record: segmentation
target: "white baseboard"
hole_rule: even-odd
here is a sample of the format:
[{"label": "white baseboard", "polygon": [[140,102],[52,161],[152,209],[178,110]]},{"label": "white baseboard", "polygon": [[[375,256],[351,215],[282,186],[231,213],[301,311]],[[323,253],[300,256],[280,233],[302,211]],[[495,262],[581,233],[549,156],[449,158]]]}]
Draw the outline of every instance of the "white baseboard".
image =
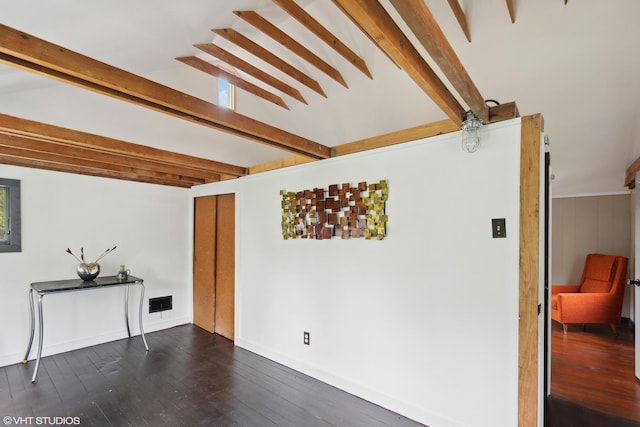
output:
[{"label": "white baseboard", "polygon": [[291,357],[246,339],[236,338],[235,345],[307,375],[387,409],[424,424],[445,427],[471,427],[457,421],[416,406],[410,403],[399,400],[380,391],[372,389],[351,379],[333,373],[308,363]]},{"label": "white baseboard", "polygon": [[[119,330],[77,339],[43,347],[42,353],[42,357],[48,356],[113,341],[126,338],[127,337],[126,330],[119,329]],[[167,320],[162,320],[150,323],[144,325],[145,332],[145,336],[150,333],[189,323],[192,321],[186,317],[175,318]],[[25,348],[18,353],[0,355],[0,367],[6,366],[22,362],[26,348],[27,342],[25,342]],[[29,356],[29,360],[35,359],[37,352],[37,336],[36,336]],[[131,326],[132,339],[140,335],[139,328]],[[147,338],[150,349],[152,351],[152,342]]]}]

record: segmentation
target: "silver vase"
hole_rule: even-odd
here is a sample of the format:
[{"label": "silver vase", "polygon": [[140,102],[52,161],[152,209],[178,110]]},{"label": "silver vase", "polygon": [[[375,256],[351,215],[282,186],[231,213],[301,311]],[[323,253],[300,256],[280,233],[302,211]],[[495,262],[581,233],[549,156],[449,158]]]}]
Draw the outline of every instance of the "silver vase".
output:
[{"label": "silver vase", "polygon": [[95,279],[99,275],[100,271],[100,264],[93,262],[91,263],[82,263],[77,266],[77,272],[80,278],[85,281],[91,281]]}]

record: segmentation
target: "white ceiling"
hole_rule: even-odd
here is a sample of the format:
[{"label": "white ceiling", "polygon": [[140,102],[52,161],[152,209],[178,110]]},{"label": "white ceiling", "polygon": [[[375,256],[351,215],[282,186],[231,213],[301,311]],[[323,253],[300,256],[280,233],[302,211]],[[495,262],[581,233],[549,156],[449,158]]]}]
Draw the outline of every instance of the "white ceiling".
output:
[{"label": "white ceiling", "polygon": [[[215,40],[209,29],[231,27],[259,42],[318,80],[327,95],[327,99],[281,75],[303,93],[308,105],[282,95],[291,112],[238,90],[238,112],[329,146],[436,121],[447,118],[417,86],[369,42],[329,0],[296,0],[309,12],[365,60],[373,76],[371,81],[268,0],[0,0],[1,23],[214,103],[215,79],[176,61],[175,57],[195,54],[210,60],[191,45]],[[473,42],[466,40],[445,0],[426,1],[483,96],[503,102],[516,101],[522,116],[542,112],[551,146],[555,196],[624,193],[624,171],[634,159],[634,145],[640,145],[640,126],[634,126],[640,117],[640,24],[640,1],[568,0],[515,0],[516,23],[511,23],[504,0],[460,1],[466,13]],[[0,66],[0,113],[7,114],[248,167],[291,154],[187,122],[6,66]],[[348,90],[255,31],[233,14],[232,10],[257,10],[339,70],[349,85]],[[256,63],[260,63],[217,37],[215,43]],[[273,75],[279,73],[266,64],[262,66]],[[385,0],[380,0],[390,12],[394,11]]]}]

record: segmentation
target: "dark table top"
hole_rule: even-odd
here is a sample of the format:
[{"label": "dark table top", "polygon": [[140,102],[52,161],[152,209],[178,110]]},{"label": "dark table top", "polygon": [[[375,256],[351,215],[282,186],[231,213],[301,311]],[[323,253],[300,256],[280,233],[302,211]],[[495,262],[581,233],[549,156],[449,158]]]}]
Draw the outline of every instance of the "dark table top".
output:
[{"label": "dark table top", "polygon": [[118,279],[117,276],[104,276],[102,277],[98,277],[92,281],[84,281],[79,278],[75,279],[39,282],[35,282],[30,285],[32,289],[40,294],[42,294],[81,290],[112,286],[117,286],[135,283],[141,283],[144,281],[138,277],[130,276],[126,279]]}]

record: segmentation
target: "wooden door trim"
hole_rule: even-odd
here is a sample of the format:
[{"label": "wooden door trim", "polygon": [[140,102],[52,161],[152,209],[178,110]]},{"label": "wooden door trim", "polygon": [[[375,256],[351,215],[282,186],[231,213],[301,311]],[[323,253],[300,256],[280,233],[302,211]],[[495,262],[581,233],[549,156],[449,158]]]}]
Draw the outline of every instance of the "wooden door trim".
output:
[{"label": "wooden door trim", "polygon": [[541,145],[540,140],[544,125],[542,115],[537,114],[523,117],[521,122],[520,188],[519,295],[518,407],[518,427],[534,427],[538,425],[538,406],[543,403],[539,401],[539,361],[538,353],[539,327],[538,316],[540,269],[540,208]]}]

